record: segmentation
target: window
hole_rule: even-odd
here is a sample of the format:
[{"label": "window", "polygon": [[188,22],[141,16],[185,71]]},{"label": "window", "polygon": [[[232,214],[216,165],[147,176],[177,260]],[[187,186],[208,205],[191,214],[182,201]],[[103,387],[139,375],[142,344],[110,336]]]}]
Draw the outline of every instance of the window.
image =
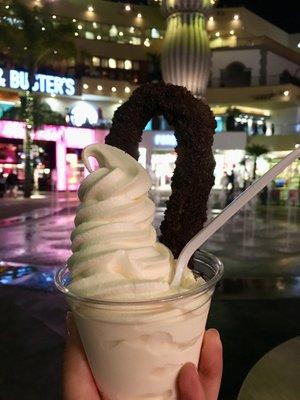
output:
[{"label": "window", "polygon": [[85,38],[91,40],[95,39],[95,36],[93,32],[86,31],[85,34]]},{"label": "window", "polygon": [[160,34],[159,32],[156,28],[152,28],[151,31],[151,38],[158,39],[156,38],[160,38]]},{"label": "window", "polygon": [[114,25],[112,25],[109,31],[109,36],[112,37],[117,37],[118,35],[118,30],[116,26]]},{"label": "window", "polygon": [[140,69],[140,65],[138,61],[134,61],[133,64],[133,69],[135,70],[139,70]]},{"label": "window", "polygon": [[132,37],[130,41],[131,44],[136,45],[141,45],[141,39],[136,37]]},{"label": "window", "polygon": [[109,64],[108,59],[103,59],[105,58],[101,59],[101,67],[106,68],[110,67],[109,66]]},{"label": "window", "polygon": [[100,58],[95,56],[93,57],[92,58],[92,65],[96,67],[100,67]]},{"label": "window", "polygon": [[115,59],[111,58],[109,58],[108,63],[108,67],[114,69],[117,67],[117,64]]},{"label": "window", "polygon": [[124,61],[122,60],[118,60],[117,63],[117,68],[120,69],[124,69]]},{"label": "window", "polygon": [[124,67],[127,71],[128,70],[132,69],[132,64],[131,60],[125,60],[124,63]]}]

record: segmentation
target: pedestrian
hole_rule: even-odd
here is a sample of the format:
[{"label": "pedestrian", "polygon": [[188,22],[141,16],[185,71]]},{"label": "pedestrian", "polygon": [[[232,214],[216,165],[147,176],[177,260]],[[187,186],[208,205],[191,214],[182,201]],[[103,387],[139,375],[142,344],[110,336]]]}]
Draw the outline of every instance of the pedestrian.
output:
[{"label": "pedestrian", "polygon": [[9,197],[13,197],[15,198],[17,197],[18,187],[18,178],[16,173],[12,171],[11,171],[7,177],[6,180],[6,187],[9,192]]},{"label": "pedestrian", "polygon": [[224,208],[226,204],[227,198],[227,193],[229,181],[229,176],[227,172],[225,170],[220,181],[221,186],[221,190],[220,197],[219,199],[221,208]]},{"label": "pedestrian", "polygon": [[3,198],[6,190],[6,183],[5,178],[2,171],[0,174],[0,198]]}]

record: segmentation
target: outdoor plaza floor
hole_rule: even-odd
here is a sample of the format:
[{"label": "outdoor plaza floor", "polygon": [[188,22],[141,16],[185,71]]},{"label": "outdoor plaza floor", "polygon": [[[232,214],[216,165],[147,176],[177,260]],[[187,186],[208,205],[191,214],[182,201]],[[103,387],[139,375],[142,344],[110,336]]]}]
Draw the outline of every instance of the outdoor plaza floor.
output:
[{"label": "outdoor plaza floor", "polygon": [[[65,338],[65,315],[68,305],[53,285],[53,277],[58,268],[64,265],[70,253],[70,237],[77,200],[73,195],[28,200],[1,199],[0,210],[0,263],[0,342],[0,399],[7,400],[24,399],[60,399],[62,357]],[[299,313],[300,299],[300,239],[299,235],[300,207],[260,206],[252,203],[229,222],[206,243],[204,248],[223,259],[225,272],[214,297],[207,327],[216,327],[220,332],[224,347],[224,371],[220,399],[231,400],[236,398],[242,383],[252,366],[268,351],[279,344],[298,335],[300,331]],[[158,226],[163,214],[163,208],[157,208],[154,225]],[[220,210],[211,210],[210,217],[216,215]]]}]

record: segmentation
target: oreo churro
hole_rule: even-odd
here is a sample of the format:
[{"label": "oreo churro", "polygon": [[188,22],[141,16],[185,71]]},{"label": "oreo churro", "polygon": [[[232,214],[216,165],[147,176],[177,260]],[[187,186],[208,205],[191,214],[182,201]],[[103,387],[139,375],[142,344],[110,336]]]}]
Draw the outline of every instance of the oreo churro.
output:
[{"label": "oreo churro", "polygon": [[206,206],[209,194],[214,182],[213,172],[215,163],[212,151],[212,147],[215,124],[214,117],[208,105],[197,99],[185,88],[169,84],[157,83],[142,85],[134,91],[129,100],[119,107],[114,116],[112,126],[109,134],[106,138],[106,143],[124,150],[138,160],[138,147],[141,140],[144,128],[148,121],[155,116],[162,115],[173,128],[177,143],[175,150],[177,154],[176,166],[171,184],[172,193],[167,203],[164,219],[161,225],[161,234],[160,241],[168,247],[176,259],[186,243],[202,228],[206,218]]}]

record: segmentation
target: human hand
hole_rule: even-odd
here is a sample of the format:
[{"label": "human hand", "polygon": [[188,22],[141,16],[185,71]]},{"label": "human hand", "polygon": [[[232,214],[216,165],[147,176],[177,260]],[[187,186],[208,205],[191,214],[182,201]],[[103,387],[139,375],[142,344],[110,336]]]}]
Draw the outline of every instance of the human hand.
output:
[{"label": "human hand", "polygon": [[198,368],[192,363],[186,363],[181,369],[178,378],[178,384],[179,400],[217,400],[220,387],[223,367],[222,354],[222,345],[218,331],[214,329],[210,329],[205,332],[202,346]]},{"label": "human hand", "polygon": [[[222,346],[218,332],[213,329],[207,330],[204,336],[199,365],[198,372],[192,363],[188,363],[182,367],[178,378],[179,400],[216,400],[218,395],[221,380],[222,368]],[[63,374],[63,400],[105,400],[98,390],[89,366],[72,314],[68,312],[67,321],[68,333],[69,333],[64,357]]]}]

